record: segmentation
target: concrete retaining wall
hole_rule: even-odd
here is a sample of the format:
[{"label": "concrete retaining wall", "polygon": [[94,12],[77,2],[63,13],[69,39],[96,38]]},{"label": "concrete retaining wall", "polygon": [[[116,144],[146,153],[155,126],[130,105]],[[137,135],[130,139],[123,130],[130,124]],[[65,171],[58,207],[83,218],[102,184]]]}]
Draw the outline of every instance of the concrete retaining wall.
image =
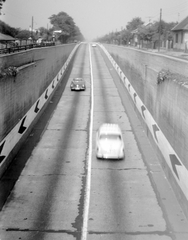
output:
[{"label": "concrete retaining wall", "polygon": [[31,127],[39,116],[50,99],[59,83],[63,79],[63,75],[68,65],[78,46],[74,44],[62,45],[52,47],[48,47],[40,49],[34,49],[27,51],[0,57],[1,68],[6,69],[10,66],[17,67],[18,71],[17,76],[6,76],[0,79],[0,176],[1,176],[18,150],[21,142],[27,135]]},{"label": "concrete retaining wall", "polygon": [[188,106],[187,102],[188,96],[188,83],[177,79],[167,80],[157,85],[157,73],[163,69],[168,70],[171,72],[180,74],[183,76],[188,76],[188,62],[176,58],[172,58],[158,54],[154,54],[123,47],[108,45],[103,45],[105,46],[104,50],[114,66],[128,91],[145,126],[149,137],[152,141],[154,147],[160,158],[162,167],[164,169],[180,203],[185,212],[186,216],[188,217],[188,150]]}]

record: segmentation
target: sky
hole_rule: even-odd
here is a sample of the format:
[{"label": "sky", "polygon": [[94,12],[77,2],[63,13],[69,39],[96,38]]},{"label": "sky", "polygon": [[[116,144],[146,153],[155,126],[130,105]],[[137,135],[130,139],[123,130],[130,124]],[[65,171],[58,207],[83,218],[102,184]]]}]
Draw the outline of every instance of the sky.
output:
[{"label": "sky", "polygon": [[162,9],[162,20],[169,22],[179,22],[188,16],[188,0],[50,0],[52,1],[44,0],[6,0],[1,11],[0,20],[6,23],[12,27],[24,29],[29,29],[32,24],[32,16],[34,29],[41,27],[50,28],[51,26],[49,19],[53,14],[57,14],[62,11],[67,13],[71,17],[72,17],[75,23],[79,28],[86,40],[92,40],[96,38],[101,37],[113,31],[114,32],[126,28],[127,23],[131,21],[134,17],[139,17],[146,23],[150,21],[159,21],[160,15],[160,9]]}]

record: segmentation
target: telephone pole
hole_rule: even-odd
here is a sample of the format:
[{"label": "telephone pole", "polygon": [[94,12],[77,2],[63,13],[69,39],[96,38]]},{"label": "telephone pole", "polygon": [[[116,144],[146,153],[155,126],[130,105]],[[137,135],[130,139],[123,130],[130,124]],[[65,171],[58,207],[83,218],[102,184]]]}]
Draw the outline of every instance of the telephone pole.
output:
[{"label": "telephone pole", "polygon": [[162,13],[162,9],[160,9],[160,14],[159,27],[159,33],[158,46],[158,51],[160,51],[160,45],[161,31],[161,23]]},{"label": "telephone pole", "polygon": [[31,30],[31,37],[33,41],[33,30],[34,20],[32,15],[32,17]]}]

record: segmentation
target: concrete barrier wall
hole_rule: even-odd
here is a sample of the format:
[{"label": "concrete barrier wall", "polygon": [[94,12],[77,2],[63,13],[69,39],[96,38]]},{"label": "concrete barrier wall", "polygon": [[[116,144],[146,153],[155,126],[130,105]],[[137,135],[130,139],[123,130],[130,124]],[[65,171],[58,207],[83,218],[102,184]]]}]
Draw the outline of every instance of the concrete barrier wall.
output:
[{"label": "concrete barrier wall", "polygon": [[[140,115],[142,121],[145,125],[150,139],[152,139],[153,146],[160,157],[162,167],[163,167],[172,185],[178,199],[188,218],[188,158],[188,106],[187,102],[188,96],[188,82],[184,81],[181,81],[181,77],[188,76],[188,62],[176,58],[172,58],[156,54],[149,53],[128,48],[109,45],[103,45],[105,46],[104,50],[108,56],[118,73],[132,99],[135,106]],[[157,85],[157,74],[163,69],[168,70],[173,73],[180,74],[177,79],[167,80]]]},{"label": "concrete barrier wall", "polygon": [[60,46],[56,46],[38,49],[34,49],[18,53],[7,55],[0,57],[0,65],[2,69],[6,69],[10,66],[17,67],[19,71],[15,77],[11,76],[7,76],[3,78],[0,78],[0,141],[5,137],[10,130],[11,130],[30,108],[33,104],[39,97],[52,80],[57,74],[57,73],[64,64],[75,45],[64,45]]},{"label": "concrete barrier wall", "polygon": [[63,80],[63,75],[72,57],[77,49],[78,45],[72,44],[70,45],[63,45],[39,49],[35,49],[25,52],[21,52],[17,54],[13,54],[0,57],[1,68],[6,69],[10,66],[17,67],[18,73],[14,76],[6,76],[0,78],[0,176],[1,176],[18,150],[21,143],[28,133],[32,126],[43,110],[45,105],[48,103],[59,83],[59,82]]}]

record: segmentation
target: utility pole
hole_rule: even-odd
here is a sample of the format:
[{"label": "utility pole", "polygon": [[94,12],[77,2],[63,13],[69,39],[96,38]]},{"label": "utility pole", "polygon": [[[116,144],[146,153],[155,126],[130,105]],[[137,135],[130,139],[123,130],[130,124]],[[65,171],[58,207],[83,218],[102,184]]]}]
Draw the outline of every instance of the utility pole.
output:
[{"label": "utility pole", "polygon": [[159,28],[159,33],[158,46],[158,51],[160,51],[160,45],[161,31],[161,23],[162,13],[162,9],[160,9],[160,15]]},{"label": "utility pole", "polygon": [[48,34],[49,36],[48,27],[48,23],[47,26],[47,42],[48,40]]},{"label": "utility pole", "polygon": [[32,15],[32,19],[31,32],[31,37],[33,41],[33,26],[34,20]]}]

